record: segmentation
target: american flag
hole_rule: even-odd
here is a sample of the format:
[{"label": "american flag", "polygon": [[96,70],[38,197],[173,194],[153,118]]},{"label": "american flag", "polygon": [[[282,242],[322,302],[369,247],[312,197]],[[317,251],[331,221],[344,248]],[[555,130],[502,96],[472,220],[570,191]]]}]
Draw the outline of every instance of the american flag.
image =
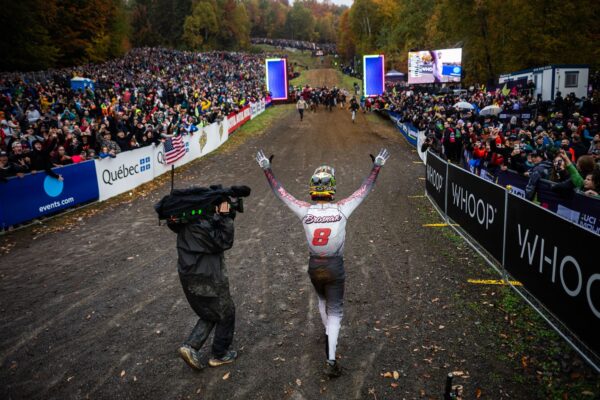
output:
[{"label": "american flag", "polygon": [[181,135],[176,136],[168,139],[164,142],[165,160],[166,164],[172,164],[183,157],[186,153],[185,144]]}]

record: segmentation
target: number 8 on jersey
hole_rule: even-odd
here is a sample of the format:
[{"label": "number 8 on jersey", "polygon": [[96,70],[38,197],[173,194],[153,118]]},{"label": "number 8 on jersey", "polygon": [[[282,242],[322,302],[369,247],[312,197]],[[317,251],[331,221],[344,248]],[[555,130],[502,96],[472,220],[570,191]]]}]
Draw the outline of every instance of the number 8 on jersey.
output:
[{"label": "number 8 on jersey", "polygon": [[331,229],[329,228],[319,228],[314,231],[314,235],[312,241],[312,245],[317,246],[324,246],[328,244],[330,233],[331,235]]}]

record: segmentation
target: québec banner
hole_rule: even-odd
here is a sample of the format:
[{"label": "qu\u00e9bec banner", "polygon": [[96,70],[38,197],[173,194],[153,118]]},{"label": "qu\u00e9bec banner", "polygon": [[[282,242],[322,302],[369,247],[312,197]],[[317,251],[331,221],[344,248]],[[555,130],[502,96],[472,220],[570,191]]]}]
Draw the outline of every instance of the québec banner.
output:
[{"label": "qu\u00e9bec banner", "polygon": [[84,203],[94,201],[99,198],[99,192],[96,180],[96,170],[94,161],[87,161],[82,163],[52,169],[58,174],[63,176],[63,181],[49,176],[44,172],[29,174],[21,178],[17,177],[8,179],[6,183],[0,183],[0,221],[3,228],[14,225]]},{"label": "qu\u00e9bec banner", "polygon": [[93,161],[96,166],[97,176],[93,178],[97,183],[99,190],[99,200],[103,201],[107,199],[130,190],[144,183],[154,179],[153,164],[153,158],[154,152],[152,146],[121,153],[115,158],[107,158]]}]

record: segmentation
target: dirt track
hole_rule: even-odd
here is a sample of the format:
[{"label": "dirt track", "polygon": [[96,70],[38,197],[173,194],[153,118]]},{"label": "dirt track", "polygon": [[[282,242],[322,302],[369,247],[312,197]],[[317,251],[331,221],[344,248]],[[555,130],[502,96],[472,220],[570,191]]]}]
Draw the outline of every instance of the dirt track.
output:
[{"label": "dirt track", "polygon": [[[479,336],[474,318],[454,300],[456,291],[482,291],[464,283],[472,267],[465,260],[449,265],[443,254],[457,251],[439,232],[421,226],[432,221],[428,201],[417,196],[424,194],[423,165],[391,126],[370,122],[362,113],[353,125],[348,111],[308,113],[303,123],[291,108],[273,127],[232,152],[220,153],[198,162],[178,177],[178,185],[247,184],[254,190],[236,224],[236,244],[226,255],[237,314],[235,347],[240,350],[239,360],[231,366],[194,372],[177,357],[176,349],[192,328],[196,318],[183,297],[176,271],[175,235],[157,223],[152,205],[169,190],[167,183],[149,194],[82,219],[74,228],[32,239],[31,229],[14,234],[17,246],[1,259],[1,397],[7,399],[55,398],[150,399],[198,398],[207,399],[279,399],[440,398],[446,373],[455,370],[469,371],[471,377],[462,381],[471,399],[476,388],[484,388],[484,398],[528,398],[527,389],[510,382],[512,371],[493,357],[489,338]],[[322,328],[314,295],[306,272],[307,250],[300,222],[270,193],[264,176],[252,158],[258,148],[275,154],[273,171],[291,193],[306,200],[306,184],[313,169],[324,162],[336,167],[339,199],[353,192],[371,168],[369,154],[377,151],[386,146],[393,156],[380,175],[375,190],[349,221],[345,259],[347,272],[345,317],[340,338],[339,352],[346,374],[331,382],[322,376],[323,356]],[[334,83],[334,71],[310,71],[321,82]],[[380,376],[386,371],[399,371],[399,380]],[[500,379],[489,378],[492,370]]]}]

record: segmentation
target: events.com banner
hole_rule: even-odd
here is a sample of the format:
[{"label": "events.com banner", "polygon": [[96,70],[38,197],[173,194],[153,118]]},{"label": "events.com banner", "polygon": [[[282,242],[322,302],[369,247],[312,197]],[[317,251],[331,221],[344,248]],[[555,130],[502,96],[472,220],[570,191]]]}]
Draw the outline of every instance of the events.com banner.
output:
[{"label": "events.com banner", "polygon": [[0,183],[0,223],[3,228],[21,223],[85,203],[97,200],[99,196],[98,186],[96,180],[96,169],[93,160],[81,163],[53,169],[56,173],[62,175],[62,181],[49,176],[44,172],[33,174],[29,174],[21,178],[15,177],[4,183]]}]

